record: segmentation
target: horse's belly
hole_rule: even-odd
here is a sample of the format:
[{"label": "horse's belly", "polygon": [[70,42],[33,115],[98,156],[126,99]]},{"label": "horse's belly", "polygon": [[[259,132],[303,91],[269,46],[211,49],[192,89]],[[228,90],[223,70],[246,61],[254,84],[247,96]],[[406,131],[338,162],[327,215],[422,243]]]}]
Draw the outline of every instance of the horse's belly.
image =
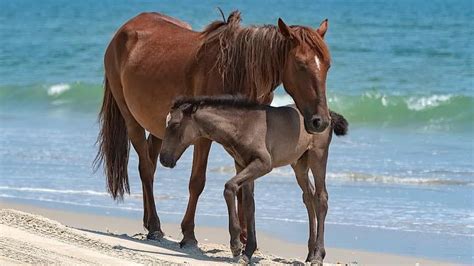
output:
[{"label": "horse's belly", "polygon": [[158,138],[164,138],[165,124],[166,117],[172,102],[176,94],[176,90],[170,88],[155,86],[150,86],[150,84],[137,84],[132,85],[124,86],[124,97],[128,108],[135,120],[144,128]]}]

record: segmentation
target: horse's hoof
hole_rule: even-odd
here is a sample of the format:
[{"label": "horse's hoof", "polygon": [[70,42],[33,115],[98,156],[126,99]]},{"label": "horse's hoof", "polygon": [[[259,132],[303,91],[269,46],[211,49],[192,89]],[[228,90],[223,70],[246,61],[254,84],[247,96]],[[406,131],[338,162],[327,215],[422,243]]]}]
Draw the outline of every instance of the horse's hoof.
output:
[{"label": "horse's hoof", "polygon": [[189,239],[183,238],[181,242],[179,244],[181,249],[182,248],[192,248],[197,247],[198,243],[199,242],[195,239]]},{"label": "horse's hoof", "polygon": [[244,254],[242,254],[239,259],[238,262],[238,264],[243,265],[249,265],[250,263],[250,259]]},{"label": "horse's hoof", "polygon": [[152,232],[149,232],[147,235],[147,240],[152,240],[157,241],[161,240],[164,236],[164,233],[161,231],[156,231]]},{"label": "horse's hoof", "polygon": [[240,255],[241,255],[243,245],[242,245],[240,241],[239,240],[238,244],[234,245],[231,245],[231,251],[234,258],[239,256]]}]

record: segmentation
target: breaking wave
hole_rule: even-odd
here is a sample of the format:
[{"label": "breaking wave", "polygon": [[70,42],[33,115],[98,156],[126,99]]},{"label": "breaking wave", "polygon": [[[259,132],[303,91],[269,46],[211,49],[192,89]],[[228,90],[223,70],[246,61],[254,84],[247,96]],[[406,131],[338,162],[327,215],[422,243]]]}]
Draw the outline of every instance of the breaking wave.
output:
[{"label": "breaking wave", "polygon": [[[374,91],[369,91],[356,95],[350,95],[334,93],[328,95],[329,108],[341,113],[352,123],[360,123],[379,126],[412,126],[429,129],[447,130],[466,129],[472,131],[474,126],[474,96],[457,94],[407,95],[388,95]],[[84,112],[97,113],[102,99],[103,90],[101,85],[79,83],[62,83],[49,85],[15,86],[0,86],[0,108],[38,108],[63,109]],[[277,91],[272,105],[277,106],[289,104],[293,102],[289,95]]]}]

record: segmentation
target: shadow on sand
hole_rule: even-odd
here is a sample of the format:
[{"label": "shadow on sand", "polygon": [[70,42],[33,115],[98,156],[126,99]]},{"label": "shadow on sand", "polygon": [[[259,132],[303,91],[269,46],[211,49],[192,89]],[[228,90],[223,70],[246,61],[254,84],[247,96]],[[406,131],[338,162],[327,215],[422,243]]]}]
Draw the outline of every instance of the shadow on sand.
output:
[{"label": "shadow on sand", "polygon": [[[126,234],[122,234],[120,235],[111,233],[79,228],[75,228],[82,231],[105,236],[112,237],[141,244],[153,246],[170,251],[170,252],[144,250],[126,247],[120,245],[114,246],[114,249],[131,251],[144,254],[151,254],[186,258],[203,261],[209,261],[234,264],[239,262],[239,258],[233,258],[230,251],[222,248],[212,248],[207,250],[199,247],[189,247],[181,248],[178,241],[166,237],[159,240],[150,240],[146,239],[146,235],[141,233],[130,236]],[[272,262],[280,264],[304,265],[304,263],[294,260],[289,260],[277,258],[264,257],[260,252],[256,252],[252,258],[252,264],[258,264],[263,261]]]}]

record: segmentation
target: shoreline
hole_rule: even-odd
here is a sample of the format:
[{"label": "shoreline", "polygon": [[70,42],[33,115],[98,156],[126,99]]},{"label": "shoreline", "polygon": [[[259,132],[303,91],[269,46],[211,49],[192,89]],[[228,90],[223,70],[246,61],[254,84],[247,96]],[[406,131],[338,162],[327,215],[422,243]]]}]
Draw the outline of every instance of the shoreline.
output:
[{"label": "shoreline", "polygon": [[[78,212],[76,213],[69,211],[40,207],[30,204],[22,204],[2,199],[0,202],[0,209],[11,209],[45,217],[49,219],[54,220],[71,228],[95,234],[121,236],[134,236],[145,233],[140,220],[122,217],[101,215]],[[346,249],[327,247],[327,255],[325,259],[325,263],[338,263],[349,264],[354,262],[365,265],[374,264],[421,265],[444,265],[453,263],[415,257],[395,255],[383,253]],[[288,263],[304,262],[307,250],[306,245],[292,243],[272,236],[262,232],[257,232],[259,250],[258,254],[275,254],[273,255],[265,255],[265,259],[276,258]],[[231,258],[228,246],[228,231],[224,228],[218,227],[196,226],[196,236],[199,242],[200,247],[204,247],[216,245],[220,247],[226,252],[229,252],[228,257]],[[163,224],[163,229],[166,235],[175,240],[181,240],[181,235],[179,224]],[[284,261],[284,258],[293,258]]]}]

